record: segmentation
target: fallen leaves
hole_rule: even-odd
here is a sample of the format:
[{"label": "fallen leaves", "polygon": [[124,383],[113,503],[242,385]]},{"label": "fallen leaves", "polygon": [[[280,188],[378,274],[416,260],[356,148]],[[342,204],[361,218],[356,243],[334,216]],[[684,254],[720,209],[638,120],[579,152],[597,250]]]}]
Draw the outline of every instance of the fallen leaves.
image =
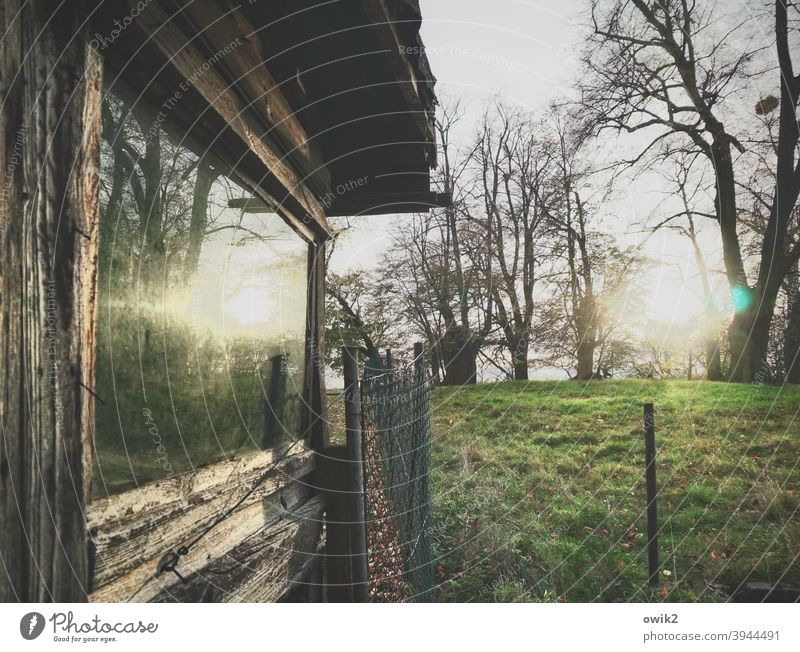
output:
[{"label": "fallen leaves", "polygon": [[378,440],[374,428],[368,426],[364,431],[364,464],[366,509],[369,516],[367,526],[368,568],[368,589],[371,602],[410,602],[410,591],[404,576],[402,552],[399,533],[395,523],[392,505],[385,491]]}]

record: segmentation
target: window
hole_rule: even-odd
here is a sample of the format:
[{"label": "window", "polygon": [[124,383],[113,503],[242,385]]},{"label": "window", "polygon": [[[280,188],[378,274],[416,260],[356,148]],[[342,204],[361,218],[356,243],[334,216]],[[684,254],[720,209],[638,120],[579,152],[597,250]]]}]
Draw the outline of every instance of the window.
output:
[{"label": "window", "polygon": [[93,496],[99,497],[184,472],[255,449],[272,447],[298,436],[303,379],[306,306],[307,244],[275,214],[253,214],[228,207],[231,200],[246,195],[209,155],[199,156],[166,132],[159,116],[107,93],[104,101],[101,167],[101,205],[97,337],[97,394]]}]

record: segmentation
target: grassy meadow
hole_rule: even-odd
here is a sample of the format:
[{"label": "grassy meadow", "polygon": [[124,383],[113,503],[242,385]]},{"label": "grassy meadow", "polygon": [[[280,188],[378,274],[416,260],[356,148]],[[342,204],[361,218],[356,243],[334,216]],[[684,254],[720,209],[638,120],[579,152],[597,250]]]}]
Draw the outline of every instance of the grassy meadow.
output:
[{"label": "grassy meadow", "polygon": [[[723,601],[741,598],[745,583],[762,582],[800,588],[800,418],[800,387],[775,387],[702,382],[613,380],[586,382],[510,382],[434,390],[432,484],[439,601]],[[655,402],[662,584],[655,590],[647,586],[646,535],[642,403]]]}]

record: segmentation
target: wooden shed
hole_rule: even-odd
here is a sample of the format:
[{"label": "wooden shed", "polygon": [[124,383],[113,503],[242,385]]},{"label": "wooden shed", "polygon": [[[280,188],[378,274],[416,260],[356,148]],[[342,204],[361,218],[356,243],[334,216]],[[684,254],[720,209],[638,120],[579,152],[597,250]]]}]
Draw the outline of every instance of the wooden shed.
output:
[{"label": "wooden shed", "polygon": [[322,488],[328,445],[323,361],[325,254],[332,216],[424,211],[444,200],[431,191],[430,172],[435,165],[434,82],[419,35],[421,16],[417,0],[243,0],[143,0],[53,3],[8,1],[2,19],[0,139],[4,172],[0,211],[0,478],[0,599],[7,601],[261,601],[330,599],[324,559],[328,502]]}]

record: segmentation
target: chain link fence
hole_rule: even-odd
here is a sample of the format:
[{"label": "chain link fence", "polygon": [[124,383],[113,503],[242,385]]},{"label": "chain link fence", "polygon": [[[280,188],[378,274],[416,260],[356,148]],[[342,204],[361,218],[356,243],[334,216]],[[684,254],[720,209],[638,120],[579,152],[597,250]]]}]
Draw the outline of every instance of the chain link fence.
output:
[{"label": "chain link fence", "polygon": [[367,522],[369,589],[370,600],[378,602],[428,602],[432,600],[433,584],[431,501],[429,483],[430,461],[430,402],[431,380],[419,350],[414,365],[400,366],[389,357],[372,359],[367,363],[361,385],[365,484],[365,503]]}]

